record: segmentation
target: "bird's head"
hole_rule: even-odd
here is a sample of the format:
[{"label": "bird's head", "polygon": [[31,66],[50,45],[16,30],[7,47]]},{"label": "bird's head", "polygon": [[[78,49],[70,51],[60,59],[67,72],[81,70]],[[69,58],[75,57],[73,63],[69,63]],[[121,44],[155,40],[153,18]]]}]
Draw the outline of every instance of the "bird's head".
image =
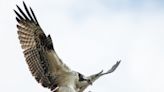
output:
[{"label": "bird's head", "polygon": [[78,74],[78,80],[79,84],[78,82],[79,86],[83,86],[87,84],[92,85],[92,82],[90,78],[84,76],[83,74],[79,73]]}]

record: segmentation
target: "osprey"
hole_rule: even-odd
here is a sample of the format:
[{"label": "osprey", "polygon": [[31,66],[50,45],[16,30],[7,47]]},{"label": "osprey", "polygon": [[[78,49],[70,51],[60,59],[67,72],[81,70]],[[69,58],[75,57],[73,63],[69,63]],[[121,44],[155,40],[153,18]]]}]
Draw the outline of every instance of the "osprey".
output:
[{"label": "osprey", "polygon": [[29,69],[36,80],[39,83],[44,87],[50,88],[49,89],[53,92],[82,92],[90,85],[96,80],[102,76],[113,72],[118,66],[120,63],[120,61],[116,61],[118,62],[110,69],[107,72],[103,73],[103,71],[100,72],[87,77],[80,73],[72,70],[66,65],[61,60],[56,53],[53,46],[52,40],[50,35],[46,36],[39,24],[33,11],[31,7],[27,8],[26,4],[23,2],[25,13],[17,4],[18,11],[14,10],[17,16],[16,19],[18,23],[17,25],[18,31],[17,31],[21,46],[23,50],[24,56],[28,65]]}]

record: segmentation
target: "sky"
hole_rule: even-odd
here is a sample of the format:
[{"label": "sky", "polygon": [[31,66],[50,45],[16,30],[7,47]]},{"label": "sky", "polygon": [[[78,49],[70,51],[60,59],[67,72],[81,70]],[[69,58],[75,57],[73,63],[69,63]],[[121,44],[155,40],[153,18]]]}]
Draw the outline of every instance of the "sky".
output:
[{"label": "sky", "polygon": [[[95,92],[164,92],[164,25],[164,0],[46,0],[42,1],[32,0],[24,0],[27,5],[32,7],[42,28],[47,35],[51,34],[53,41],[55,49],[61,59],[72,69],[80,72],[87,76],[100,71],[103,69],[104,71],[110,69],[118,60],[122,61],[116,71],[97,80],[93,85],[88,87],[85,91],[86,92],[90,91]],[[13,9],[16,9],[16,4],[23,8],[22,0],[0,0],[0,9],[1,13],[0,22],[0,43],[1,41],[0,50],[0,63],[0,74],[1,72],[0,81],[0,92],[50,92],[49,89],[44,88],[39,84],[35,80],[31,75],[29,71],[23,55],[22,50],[19,43],[17,32],[15,16]]]}]

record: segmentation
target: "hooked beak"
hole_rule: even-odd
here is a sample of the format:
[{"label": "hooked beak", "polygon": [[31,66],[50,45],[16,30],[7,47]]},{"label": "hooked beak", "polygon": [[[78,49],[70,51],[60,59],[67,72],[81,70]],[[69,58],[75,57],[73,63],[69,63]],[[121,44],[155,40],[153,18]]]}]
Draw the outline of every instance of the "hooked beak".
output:
[{"label": "hooked beak", "polygon": [[93,82],[92,82],[90,78],[84,78],[83,80],[87,82],[88,84],[92,85]]},{"label": "hooked beak", "polygon": [[91,79],[87,79],[86,81],[91,85],[92,85],[92,83]]}]

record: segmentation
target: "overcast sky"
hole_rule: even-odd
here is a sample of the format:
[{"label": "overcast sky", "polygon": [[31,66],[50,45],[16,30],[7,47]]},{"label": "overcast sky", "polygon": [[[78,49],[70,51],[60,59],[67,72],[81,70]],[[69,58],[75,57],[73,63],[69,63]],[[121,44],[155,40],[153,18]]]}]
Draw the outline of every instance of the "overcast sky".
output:
[{"label": "overcast sky", "polygon": [[[103,77],[98,80],[84,92],[90,91],[95,92],[164,92],[164,20],[164,0],[45,0],[39,1],[35,0],[25,0],[26,4],[32,7],[41,26],[46,34],[51,34],[53,41],[55,49],[62,60],[72,69],[80,72],[86,75],[89,75],[101,71],[102,69],[107,70],[114,64],[119,60],[123,60],[120,65],[114,73],[108,75]],[[26,63],[17,37],[17,33],[15,15],[12,9],[16,9],[16,4],[23,8],[22,0],[0,0],[0,43],[1,41],[0,50],[0,74],[0,92],[51,92],[47,89],[38,84],[35,80],[31,75],[29,71]]]}]

